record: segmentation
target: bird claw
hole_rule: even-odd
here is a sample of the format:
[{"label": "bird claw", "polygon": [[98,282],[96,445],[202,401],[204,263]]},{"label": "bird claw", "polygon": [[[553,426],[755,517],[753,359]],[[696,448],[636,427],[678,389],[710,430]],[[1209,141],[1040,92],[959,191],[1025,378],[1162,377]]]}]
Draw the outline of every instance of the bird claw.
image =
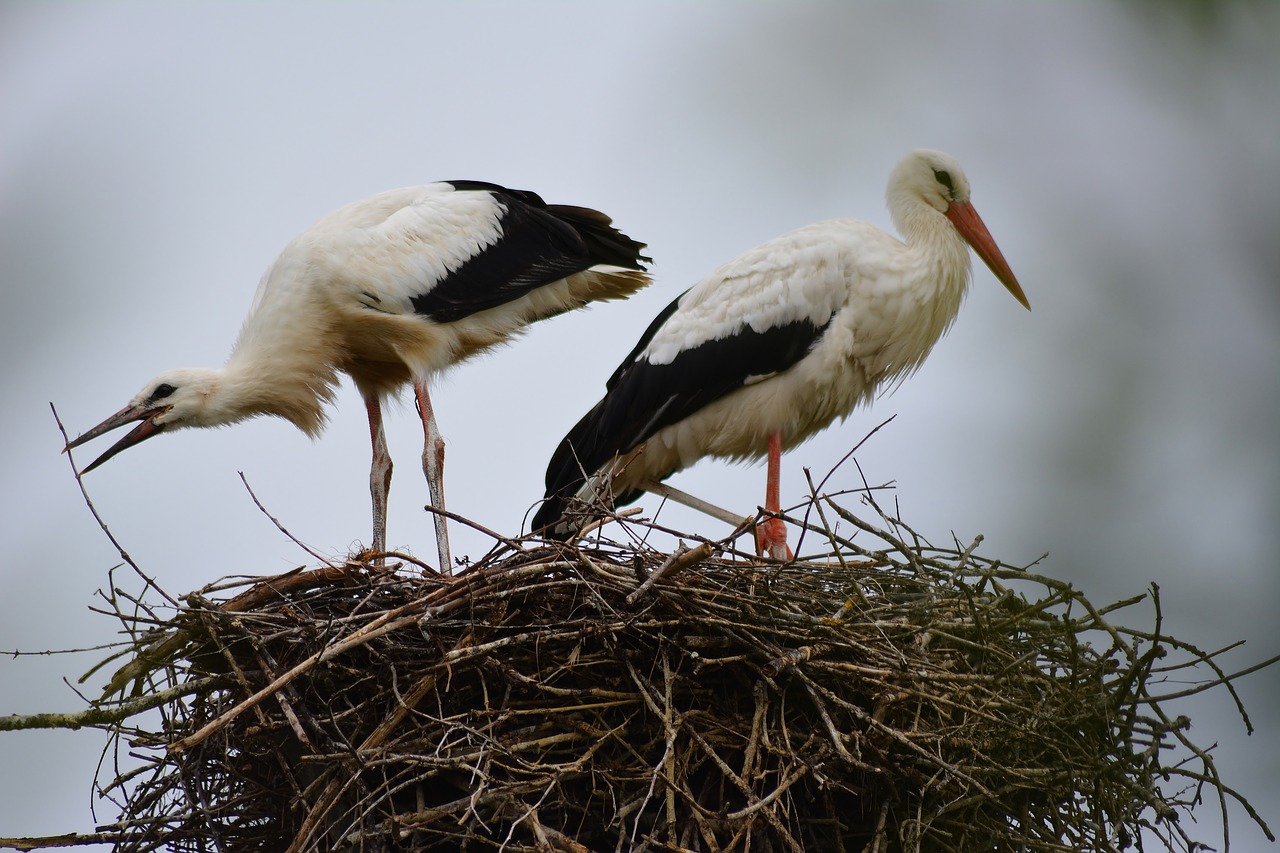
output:
[{"label": "bird claw", "polygon": [[786,530],[785,523],[779,518],[769,518],[759,523],[756,528],[757,553],[761,555],[767,555],[773,559],[784,560],[794,559],[794,555],[786,542]]}]

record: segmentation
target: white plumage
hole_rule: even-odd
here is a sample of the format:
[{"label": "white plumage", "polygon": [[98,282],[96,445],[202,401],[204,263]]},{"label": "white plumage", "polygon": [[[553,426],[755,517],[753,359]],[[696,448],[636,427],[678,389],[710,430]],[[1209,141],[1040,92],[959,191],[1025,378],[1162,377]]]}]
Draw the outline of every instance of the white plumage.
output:
[{"label": "white plumage", "polygon": [[[426,438],[423,458],[434,506],[443,511],[443,450],[426,387],[432,374],[516,335],[528,324],[601,299],[624,298],[648,283],[640,244],[611,227],[608,216],[586,208],[546,204],[536,194],[473,181],[450,181],[392,190],[348,205],[322,218],[288,244],[264,274],[229,360],[221,369],[187,368],[168,371],[149,381],[124,409],[69,443],[68,450],[129,422],[141,422],[84,470],[91,470],[125,449],[163,431],[184,427],[226,425],[262,414],[283,417],[314,438],[321,430],[341,373],[349,374],[364,398],[368,412],[374,456],[370,479],[374,526],[372,551],[385,551],[385,514],[392,467],[382,428],[381,401],[409,381],[413,384]],[[450,569],[444,518],[436,514],[442,572]]]},{"label": "white plumage", "polygon": [[[771,464],[765,509],[779,511],[777,472],[780,449],[795,446],[917,369],[956,317],[970,278],[968,247],[972,246],[1011,293],[1028,308],[1026,297],[969,200],[969,185],[958,164],[945,153],[921,150],[909,153],[894,170],[888,186],[888,206],[905,242],[860,220],[838,219],[811,224],[774,239],[721,266],[673,302],[655,320],[608,382],[606,395],[561,441],[547,470],[545,499],[532,524],[562,538],[574,532],[573,506],[633,502],[646,487],[708,455],[736,460],[768,456]],[[776,519],[761,526],[760,544],[775,556],[786,556],[785,527]]]}]

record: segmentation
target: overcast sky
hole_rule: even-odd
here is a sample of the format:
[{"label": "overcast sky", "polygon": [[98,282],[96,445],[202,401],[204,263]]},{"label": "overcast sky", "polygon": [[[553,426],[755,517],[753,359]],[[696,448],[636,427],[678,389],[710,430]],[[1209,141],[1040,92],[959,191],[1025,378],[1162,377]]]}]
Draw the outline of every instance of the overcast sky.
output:
[{"label": "overcast sky", "polygon": [[[882,197],[889,170],[910,147],[939,147],[964,163],[978,208],[1031,299],[1028,315],[979,263],[970,297],[953,332],[903,388],[783,458],[783,505],[804,497],[804,466],[822,476],[878,422],[896,416],[857,456],[871,482],[894,482],[902,518],[939,544],[985,534],[982,554],[1020,565],[1048,553],[1038,570],[1072,582],[1100,605],[1161,584],[1167,631],[1209,649],[1246,639],[1222,664],[1236,670],[1280,652],[1280,428],[1280,86],[1280,5],[1221,3],[1190,19],[1167,13],[1197,4],[1038,4],[682,3],[154,4],[9,2],[0,7],[0,249],[2,382],[0,650],[75,648],[113,640],[116,623],[88,611],[118,558],[78,496],[48,404],[53,401],[73,436],[117,410],[157,371],[224,361],[262,272],[286,241],[329,210],[387,187],[466,177],[534,190],[549,201],[598,207],[651,249],[656,284],[634,298],[545,322],[508,348],[449,372],[433,395],[447,443],[446,487],[451,509],[511,535],[540,495],[543,469],[556,441],[601,394],[604,381],[660,307],[718,264],[778,233],[824,217],[857,216],[889,228]],[[360,400],[348,384],[318,442],[280,420],[257,420],[224,430],[169,434],[125,453],[85,479],[100,513],[138,563],[176,595],[228,574],[272,574],[314,561],[275,530],[244,491],[239,471],[281,523],[319,552],[338,557],[370,540],[367,431]],[[91,830],[91,776],[105,738],[98,732],[4,734],[0,744],[0,836]],[[1214,744],[1222,776],[1280,826],[1280,674],[1273,667],[1238,685],[1258,731],[1248,739],[1228,697],[1216,690],[1174,709],[1192,716],[1196,743]],[[434,562],[418,422],[407,404],[388,412],[388,438],[396,464],[388,542]],[[0,714],[81,708],[68,685],[104,654],[0,659]],[[671,483],[745,514],[763,499],[764,468],[705,461]],[[1238,808],[1231,814],[1236,851],[1262,850],[1262,835]],[[663,521],[710,535],[726,532],[715,522],[667,507]],[[454,555],[480,557],[491,543],[455,525]],[[1198,811],[1206,843],[1216,843],[1213,803]],[[861,477],[847,465],[830,488],[856,488]],[[1150,609],[1134,609],[1124,622],[1149,628]]]}]

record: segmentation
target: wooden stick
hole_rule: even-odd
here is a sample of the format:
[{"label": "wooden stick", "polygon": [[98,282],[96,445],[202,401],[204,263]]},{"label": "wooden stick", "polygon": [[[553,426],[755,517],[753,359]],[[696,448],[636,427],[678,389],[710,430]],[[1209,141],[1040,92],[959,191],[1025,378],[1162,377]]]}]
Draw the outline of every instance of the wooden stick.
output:
[{"label": "wooden stick", "polygon": [[649,480],[639,484],[641,489],[681,504],[731,525],[736,528],[748,525],[754,520],[754,515],[742,516],[711,504],[690,494],[655,480]]},{"label": "wooden stick", "polygon": [[685,547],[682,543],[666,562],[656,570],[635,590],[627,596],[625,600],[628,605],[632,605],[648,592],[659,579],[689,567],[710,557],[715,550],[709,542],[704,542],[691,549]]}]

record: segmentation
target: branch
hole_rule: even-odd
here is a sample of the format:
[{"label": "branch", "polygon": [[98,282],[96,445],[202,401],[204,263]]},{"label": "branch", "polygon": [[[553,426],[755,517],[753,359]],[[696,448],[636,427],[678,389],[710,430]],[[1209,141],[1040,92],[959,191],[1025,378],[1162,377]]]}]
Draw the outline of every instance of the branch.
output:
[{"label": "branch", "polygon": [[55,728],[76,730],[86,727],[99,727],[118,723],[137,714],[163,705],[180,697],[199,692],[220,682],[219,677],[208,677],[190,681],[178,686],[109,706],[95,704],[83,711],[68,713],[47,713],[24,715],[14,714],[0,717],[0,731],[8,731]]}]

